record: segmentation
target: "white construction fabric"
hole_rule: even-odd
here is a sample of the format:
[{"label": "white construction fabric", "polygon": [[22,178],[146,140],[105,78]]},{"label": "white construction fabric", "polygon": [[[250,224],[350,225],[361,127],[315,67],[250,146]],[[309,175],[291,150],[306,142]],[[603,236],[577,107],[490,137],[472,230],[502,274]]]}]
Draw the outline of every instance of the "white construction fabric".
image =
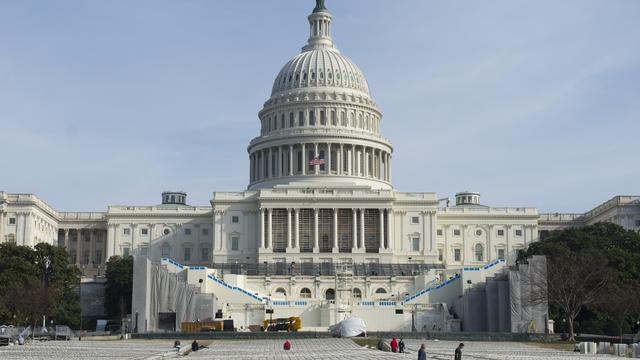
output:
[{"label": "white construction fabric", "polygon": [[329,327],[329,331],[335,336],[344,337],[356,337],[361,335],[366,334],[366,325],[364,321],[360,318],[356,316],[352,316],[336,324]]}]

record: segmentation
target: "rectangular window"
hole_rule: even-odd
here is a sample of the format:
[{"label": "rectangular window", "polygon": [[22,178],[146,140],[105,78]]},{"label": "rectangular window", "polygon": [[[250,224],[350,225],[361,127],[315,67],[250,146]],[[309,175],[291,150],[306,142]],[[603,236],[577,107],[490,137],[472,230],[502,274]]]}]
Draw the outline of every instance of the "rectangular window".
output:
[{"label": "rectangular window", "polygon": [[234,237],[231,238],[231,250],[234,251],[238,251],[239,249],[239,237],[234,236]]},{"label": "rectangular window", "polygon": [[438,261],[442,262],[443,260],[443,249],[438,249]]},{"label": "rectangular window", "polygon": [[184,250],[184,260],[186,261],[190,261],[191,257],[191,248],[189,247],[185,247]]},{"label": "rectangular window", "polygon": [[207,235],[209,234],[209,230],[207,228],[203,228],[202,231],[202,235]]},{"label": "rectangular window", "polygon": [[326,125],[326,120],[325,111],[320,111],[320,125]]},{"label": "rectangular window", "polygon": [[130,255],[130,248],[128,247],[124,247],[123,250],[123,257],[129,257]]},{"label": "rectangular window", "polygon": [[461,250],[459,249],[454,249],[454,261],[459,262],[461,261]]},{"label": "rectangular window", "polygon": [[126,235],[130,235],[130,228],[124,228],[123,230],[123,234]]},{"label": "rectangular window", "polygon": [[413,238],[412,239],[412,251],[419,251],[420,249],[420,238],[416,237],[415,237]]},{"label": "rectangular window", "polygon": [[9,217],[9,224],[11,225],[15,225],[16,223],[16,219],[15,217],[11,217],[10,219]]},{"label": "rectangular window", "polygon": [[309,126],[315,126],[315,114],[313,110],[309,111]]},{"label": "rectangular window", "polygon": [[191,235],[191,230],[190,228],[186,228],[184,229],[185,235]]},{"label": "rectangular window", "polygon": [[454,236],[460,236],[461,233],[459,229],[454,229],[453,232]]},{"label": "rectangular window", "polygon": [[148,235],[148,230],[147,228],[143,228],[142,230],[141,228],[141,235]]},{"label": "rectangular window", "polygon": [[503,229],[499,229],[498,231],[497,229],[497,235],[500,236],[504,236],[504,231]]},{"label": "rectangular window", "polygon": [[140,255],[143,256],[147,256],[148,254],[148,247],[144,246],[146,247],[141,247],[140,250]]},{"label": "rectangular window", "polygon": [[285,128],[285,115],[283,114],[281,114],[281,126],[279,127],[284,128]]},{"label": "rectangular window", "polygon": [[239,223],[239,216],[232,216],[232,223]]},{"label": "rectangular window", "polygon": [[519,230],[515,230],[515,236],[522,236],[522,230],[518,229]]},{"label": "rectangular window", "polygon": [[304,112],[300,111],[298,117],[298,122],[299,126],[304,126]]},{"label": "rectangular window", "polygon": [[504,260],[505,258],[505,249],[498,249],[497,254],[499,259]]},{"label": "rectangular window", "polygon": [[419,217],[415,216],[416,217],[411,217],[411,223],[414,224],[419,224]]},{"label": "rectangular window", "polygon": [[207,261],[209,257],[209,249],[207,248],[201,248],[201,261]]},{"label": "rectangular window", "polygon": [[640,227],[640,220],[636,220],[635,223],[636,227]]},{"label": "rectangular window", "polygon": [[437,229],[437,234],[438,236],[442,236],[443,234],[443,230],[441,229]]},{"label": "rectangular window", "polygon": [[292,111],[290,114],[289,121],[289,125],[290,127],[294,127],[295,125],[294,114]]},{"label": "rectangular window", "polygon": [[337,126],[337,122],[336,113],[337,112],[333,111],[331,113],[331,122],[333,126]]}]

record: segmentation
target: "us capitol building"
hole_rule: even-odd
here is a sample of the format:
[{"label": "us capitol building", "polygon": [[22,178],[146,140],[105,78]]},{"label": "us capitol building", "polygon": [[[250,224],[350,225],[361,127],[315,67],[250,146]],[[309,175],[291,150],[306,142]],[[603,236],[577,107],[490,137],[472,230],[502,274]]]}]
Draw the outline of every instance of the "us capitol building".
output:
[{"label": "us capitol building", "polygon": [[[360,69],[336,47],[332,38],[332,14],[318,1],[309,17],[310,35],[301,52],[288,61],[275,77],[270,97],[258,112],[260,132],[248,145],[249,184],[246,190],[238,192],[214,192],[209,206],[189,206],[185,192],[163,192],[161,204],[150,206],[111,206],[103,213],[59,212],[34,195],[0,192],[0,241],[32,246],[41,241],[67,247],[71,261],[83,269],[86,275],[99,275],[107,259],[114,255],[147,257],[153,264],[165,259],[184,267],[207,268],[208,273],[223,278],[225,273],[237,277],[224,279],[244,289],[262,299],[310,299],[322,307],[322,301],[335,301],[339,296],[336,268],[348,268],[352,276],[348,297],[376,301],[400,301],[430,284],[459,276],[465,268],[481,269],[492,264],[512,265],[520,251],[546,231],[601,221],[614,221],[628,228],[640,229],[640,197],[628,196],[616,197],[587,214],[542,214],[530,207],[498,208],[484,205],[478,192],[459,192],[453,200],[441,199],[434,192],[410,193],[396,191],[392,183],[393,144],[381,134],[382,113],[372,96],[366,78]],[[233,299],[226,298],[225,316],[239,316],[233,309]],[[334,313],[327,321],[318,320],[316,326],[333,323]],[[483,275],[472,282],[484,281],[490,275]],[[238,322],[250,323],[246,314]]]}]

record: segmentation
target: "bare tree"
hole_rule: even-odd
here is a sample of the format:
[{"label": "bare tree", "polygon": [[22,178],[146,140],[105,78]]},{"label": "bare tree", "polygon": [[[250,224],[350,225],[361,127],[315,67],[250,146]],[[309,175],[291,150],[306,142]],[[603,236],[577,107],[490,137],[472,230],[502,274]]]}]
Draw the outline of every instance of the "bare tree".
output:
[{"label": "bare tree", "polygon": [[578,253],[561,255],[550,258],[547,265],[548,273],[548,301],[557,305],[568,323],[570,340],[574,342],[574,321],[585,306],[595,304],[601,301],[604,291],[607,287],[610,277],[608,268],[600,255],[591,251],[585,251]]}]

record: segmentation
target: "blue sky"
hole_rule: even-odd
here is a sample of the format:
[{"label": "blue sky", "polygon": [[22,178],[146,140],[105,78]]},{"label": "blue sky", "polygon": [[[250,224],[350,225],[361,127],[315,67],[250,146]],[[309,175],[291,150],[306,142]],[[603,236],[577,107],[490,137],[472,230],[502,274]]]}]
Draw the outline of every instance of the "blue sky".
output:
[{"label": "blue sky", "polygon": [[[269,96],[273,80],[283,64],[300,51],[309,35],[306,17],[314,6],[313,0],[242,1],[238,0],[58,1],[0,0],[0,142],[4,161],[0,169],[0,190],[35,193],[60,211],[104,211],[108,205],[125,204],[145,205],[158,203],[163,189],[187,190],[190,204],[205,205],[215,191],[241,191],[248,185],[247,143],[260,132],[257,113]],[[543,211],[583,212],[617,194],[640,194],[640,0],[519,1],[515,0],[453,1],[326,0],[334,16],[333,36],[339,48],[364,71],[375,99],[384,113],[382,131],[395,145],[393,172],[394,187],[402,191],[435,191],[443,198],[462,190],[480,191],[486,204],[498,206],[534,206]]]}]

